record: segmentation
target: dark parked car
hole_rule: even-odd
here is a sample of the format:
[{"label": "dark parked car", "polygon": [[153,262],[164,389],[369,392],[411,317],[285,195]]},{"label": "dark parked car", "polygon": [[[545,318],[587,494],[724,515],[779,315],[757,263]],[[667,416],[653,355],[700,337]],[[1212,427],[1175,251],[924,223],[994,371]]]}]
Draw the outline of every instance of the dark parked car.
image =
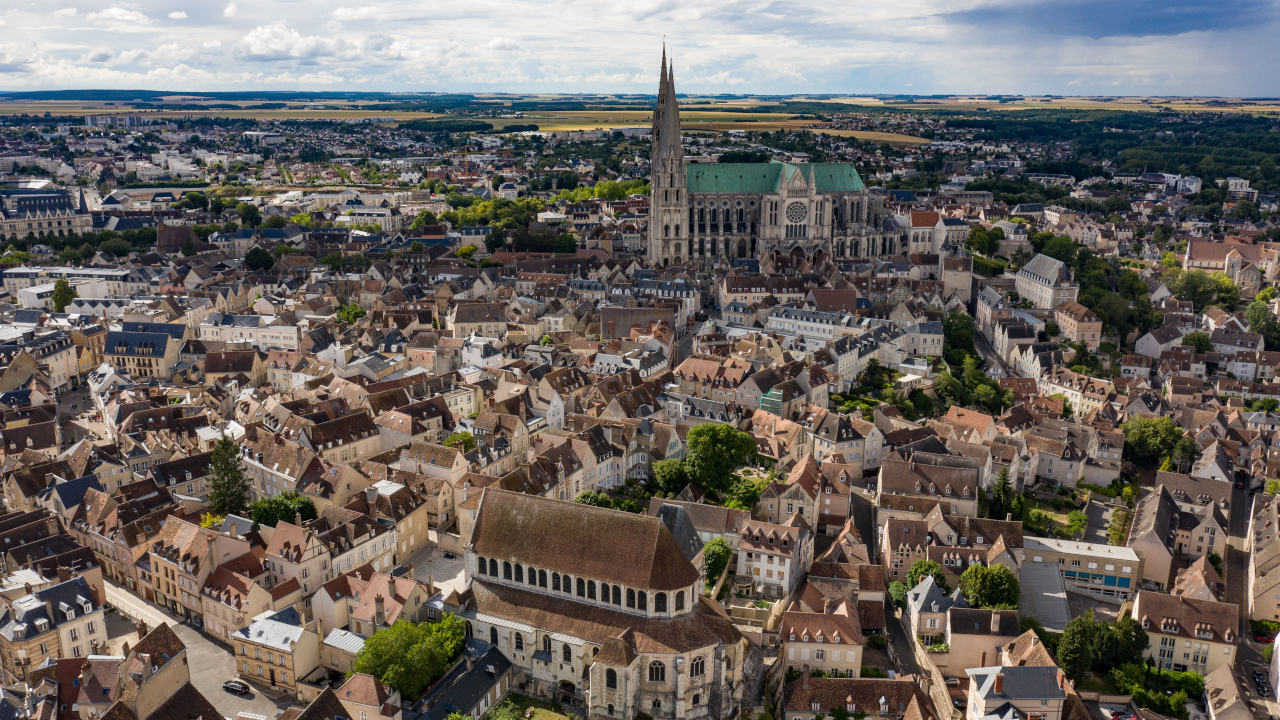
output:
[{"label": "dark parked car", "polygon": [[250,686],[246,683],[240,680],[233,680],[235,679],[226,681],[222,685],[222,687],[225,691],[242,696],[250,694]]},{"label": "dark parked car", "polygon": [[447,559],[456,559],[457,555],[450,551],[445,551],[442,556]]}]

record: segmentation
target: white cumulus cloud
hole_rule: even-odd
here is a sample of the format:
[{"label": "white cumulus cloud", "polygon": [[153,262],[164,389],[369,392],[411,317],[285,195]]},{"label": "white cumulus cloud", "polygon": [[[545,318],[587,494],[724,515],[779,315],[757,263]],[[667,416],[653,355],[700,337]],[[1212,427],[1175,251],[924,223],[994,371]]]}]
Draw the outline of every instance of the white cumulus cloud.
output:
[{"label": "white cumulus cloud", "polygon": [[350,7],[337,7],[332,11],[331,16],[336,20],[345,22],[350,21],[363,20],[386,19],[388,12],[375,6],[369,5],[370,6]]},{"label": "white cumulus cloud", "polygon": [[244,37],[236,47],[236,54],[240,59],[255,61],[301,60],[310,60],[336,53],[338,46],[336,42],[324,37],[303,35],[294,29],[278,21],[269,25],[256,27]]},{"label": "white cumulus cloud", "polygon": [[237,16],[238,8],[235,2],[231,2],[226,5],[223,12],[224,17],[232,17]]},{"label": "white cumulus cloud", "polygon": [[178,20],[187,19],[188,17],[187,13],[183,11],[173,11],[168,14],[168,19]]}]

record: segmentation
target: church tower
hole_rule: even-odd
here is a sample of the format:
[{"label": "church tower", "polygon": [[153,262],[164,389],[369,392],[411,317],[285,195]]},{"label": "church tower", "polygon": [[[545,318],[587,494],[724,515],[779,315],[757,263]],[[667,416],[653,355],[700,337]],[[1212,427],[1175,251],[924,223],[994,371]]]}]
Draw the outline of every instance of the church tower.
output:
[{"label": "church tower", "polygon": [[662,56],[657,102],[653,115],[651,138],[651,186],[649,236],[649,262],[657,266],[687,261],[688,231],[687,194],[683,150],[681,142],[679,111],[674,88],[673,68],[668,65],[664,44]]}]

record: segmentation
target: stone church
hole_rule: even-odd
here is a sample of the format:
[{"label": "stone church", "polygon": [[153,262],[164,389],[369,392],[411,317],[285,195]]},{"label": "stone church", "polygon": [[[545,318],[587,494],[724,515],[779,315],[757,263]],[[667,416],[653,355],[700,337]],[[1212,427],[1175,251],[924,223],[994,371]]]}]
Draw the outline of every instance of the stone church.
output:
[{"label": "stone church", "polygon": [[880,257],[906,254],[906,240],[879,198],[872,195],[851,163],[718,163],[686,161],[681,143],[680,122],[672,69],[668,64],[664,48],[657,105],[652,120],[651,195],[649,234],[649,261],[658,266],[687,263],[704,268],[726,264],[737,258],[758,258],[765,270],[784,266],[815,271],[838,259]]}]

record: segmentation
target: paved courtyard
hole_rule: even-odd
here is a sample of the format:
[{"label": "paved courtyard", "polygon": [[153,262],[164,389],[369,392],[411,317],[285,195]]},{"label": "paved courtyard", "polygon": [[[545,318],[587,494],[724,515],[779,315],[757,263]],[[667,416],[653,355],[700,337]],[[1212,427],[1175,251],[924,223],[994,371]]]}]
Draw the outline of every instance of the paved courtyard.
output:
[{"label": "paved courtyard", "polygon": [[464,587],[464,563],[462,557],[446,558],[440,548],[429,544],[421,549],[408,560],[413,566],[413,577],[420,581],[431,580],[441,592],[447,595],[451,590],[461,592]]}]

